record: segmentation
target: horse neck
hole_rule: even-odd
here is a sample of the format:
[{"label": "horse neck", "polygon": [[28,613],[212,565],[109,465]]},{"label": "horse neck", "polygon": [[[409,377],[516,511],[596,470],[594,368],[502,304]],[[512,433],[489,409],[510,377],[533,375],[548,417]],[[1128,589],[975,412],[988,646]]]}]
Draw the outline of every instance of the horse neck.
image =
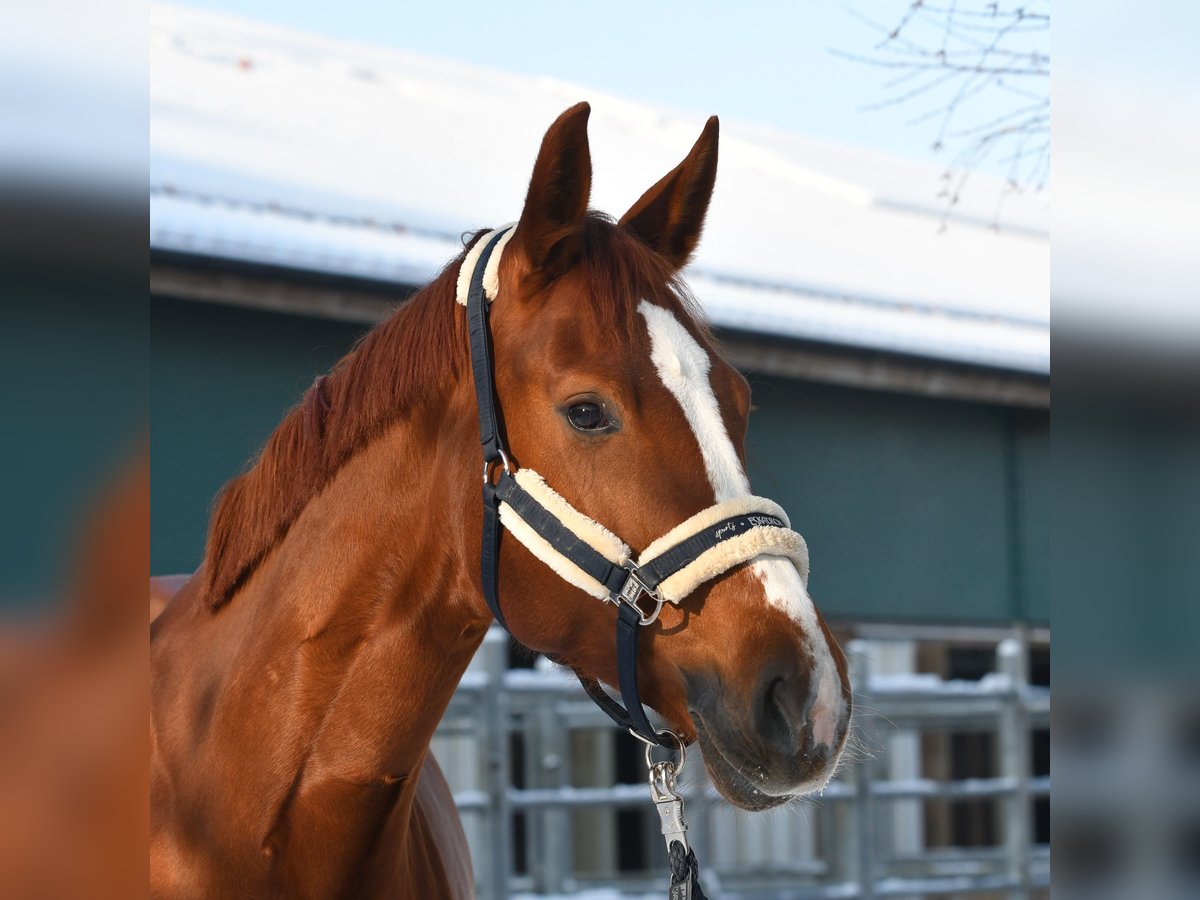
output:
[{"label": "horse neck", "polygon": [[229,843],[290,865],[311,856],[328,870],[331,889],[357,865],[385,827],[403,829],[430,739],[490,621],[479,597],[474,548],[478,547],[477,445],[472,412],[460,396],[432,419],[403,421],[352,459],[307,506],[282,541],[230,602],[214,613],[199,602],[172,603],[155,635],[156,739],[184,808],[211,813],[213,826],[241,823],[243,831]]}]

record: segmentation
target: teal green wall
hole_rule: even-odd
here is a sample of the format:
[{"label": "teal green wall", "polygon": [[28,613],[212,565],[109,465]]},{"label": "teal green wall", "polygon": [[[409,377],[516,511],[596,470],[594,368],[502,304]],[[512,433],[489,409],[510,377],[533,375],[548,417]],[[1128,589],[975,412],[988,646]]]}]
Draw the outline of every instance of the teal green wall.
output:
[{"label": "teal green wall", "polygon": [[[1018,414],[1003,408],[753,376],[754,404],[748,452],[755,491],[779,500],[809,543],[813,562],[810,586],[822,610],[835,617],[884,620],[997,623],[1023,619],[1048,622],[1048,552],[1044,490],[1049,451],[1047,415]],[[152,562],[155,572],[191,570],[201,558],[207,510],[219,485],[242,468],[290,405],[359,335],[362,329],[337,323],[158,298],[152,304],[153,354],[152,407]]]},{"label": "teal green wall", "polygon": [[1013,522],[1016,538],[1013,548],[1018,577],[1014,607],[1020,619],[1049,625],[1051,617],[1051,506],[1053,494],[1051,472],[1050,423],[1049,413],[1012,413],[1010,419],[1012,424],[1011,437],[1014,454],[1013,476],[1015,483],[1013,492],[1014,510]]},{"label": "teal green wall", "polygon": [[1048,539],[1041,481],[1049,458],[1048,417],[1017,413],[1000,407],[861,390],[757,376],[751,379],[756,410],[751,418],[748,457],[755,491],[778,499],[808,542],[812,561],[810,588],[822,611],[838,617],[949,622],[1048,621]]},{"label": "teal green wall", "polygon": [[79,545],[96,502],[137,456],[144,435],[146,408],[145,386],[148,367],[146,308],[142,285],[126,274],[106,271],[82,276],[55,256],[56,271],[47,273],[39,266],[9,266],[2,271],[6,293],[0,308],[0,545],[0,612],[32,609],[51,602],[72,578]]},{"label": "teal green wall", "polygon": [[151,564],[153,573],[192,571],[202,559],[209,506],[222,484],[245,467],[283,416],[315,379],[339,359],[366,328],[341,323],[192,302],[154,298],[151,304],[152,358],[151,401]]}]

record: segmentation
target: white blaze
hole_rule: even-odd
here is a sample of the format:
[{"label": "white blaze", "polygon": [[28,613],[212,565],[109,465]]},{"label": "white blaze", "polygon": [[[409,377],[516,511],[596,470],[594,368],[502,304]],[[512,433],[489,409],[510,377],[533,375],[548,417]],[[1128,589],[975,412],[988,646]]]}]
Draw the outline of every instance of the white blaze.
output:
[{"label": "white blaze", "polygon": [[670,311],[642,300],[638,309],[646,320],[651,342],[651,358],[663,383],[680,404],[687,420],[698,440],[706,471],[719,503],[750,493],[749,483],[727,433],[710,381],[711,360],[707,353]]},{"label": "white blaze", "polygon": [[[705,350],[669,310],[642,299],[637,309],[645,319],[651,342],[651,359],[663,384],[679,403],[699,445],[706,471],[718,503],[750,493],[749,482],[726,428],[710,381],[711,359]],[[832,656],[817,619],[815,607],[794,564],[788,559],[763,555],[752,561],[751,570],[762,584],[768,604],[784,612],[801,627],[806,645],[814,661],[817,696],[812,709],[815,740],[832,744],[843,701]]]}]

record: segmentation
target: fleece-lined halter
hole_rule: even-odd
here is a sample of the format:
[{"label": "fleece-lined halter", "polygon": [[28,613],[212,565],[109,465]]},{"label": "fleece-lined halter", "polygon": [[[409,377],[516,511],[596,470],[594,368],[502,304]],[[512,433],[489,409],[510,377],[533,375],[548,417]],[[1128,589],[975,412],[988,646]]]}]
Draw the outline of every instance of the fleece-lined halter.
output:
[{"label": "fleece-lined halter", "polygon": [[696,588],[740,564],[763,554],[791,558],[806,582],[809,558],[803,537],[791,530],[785,512],[770,500],[748,495],[718,503],[692,516],[649,545],[635,560],[629,546],[605,527],[573,507],[531,469],[512,470],[498,423],[488,312],[498,293],[500,257],[515,228],[511,225],[488,233],[469,250],[459,272],[457,300],[467,308],[473,375],[477,398],[483,459],[484,522],[481,567],[484,595],[495,618],[507,628],[498,595],[498,567],[501,524],[528,550],[570,584],[603,601],[616,605],[618,682],[624,707],[607,695],[595,680],[576,673],[591,698],[617,723],[647,743],[674,749],[683,743],[672,732],[656,732],[650,724],[639,696],[637,677],[637,640],[640,627],[655,623],[665,601],[678,605]]}]

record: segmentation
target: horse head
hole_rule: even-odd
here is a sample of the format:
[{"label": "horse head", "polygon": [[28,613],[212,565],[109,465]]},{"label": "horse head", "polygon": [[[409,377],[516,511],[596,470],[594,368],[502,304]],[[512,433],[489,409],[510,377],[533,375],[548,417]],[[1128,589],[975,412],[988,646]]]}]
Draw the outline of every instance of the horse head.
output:
[{"label": "horse head", "polygon": [[[717,175],[718,123],[712,117],[685,160],[654,185],[617,221],[588,209],[591,180],[586,103],[563,112],[543,138],[522,212],[491,273],[497,302],[490,308],[496,388],[513,469],[534,469],[570,506],[613,531],[637,553],[701,510],[750,494],[743,449],[751,405],[749,384],[720,354],[679,277],[699,240]],[[831,776],[846,740],[852,702],[845,659],[807,591],[807,561],[763,553],[705,581],[643,629],[639,660],[641,694],[686,741],[698,740],[710,775],[725,798],[745,809],[766,809],[823,786]],[[501,596],[508,627],[517,640],[592,677],[617,684],[612,608],[570,584],[517,540],[505,540],[500,553]]]}]

